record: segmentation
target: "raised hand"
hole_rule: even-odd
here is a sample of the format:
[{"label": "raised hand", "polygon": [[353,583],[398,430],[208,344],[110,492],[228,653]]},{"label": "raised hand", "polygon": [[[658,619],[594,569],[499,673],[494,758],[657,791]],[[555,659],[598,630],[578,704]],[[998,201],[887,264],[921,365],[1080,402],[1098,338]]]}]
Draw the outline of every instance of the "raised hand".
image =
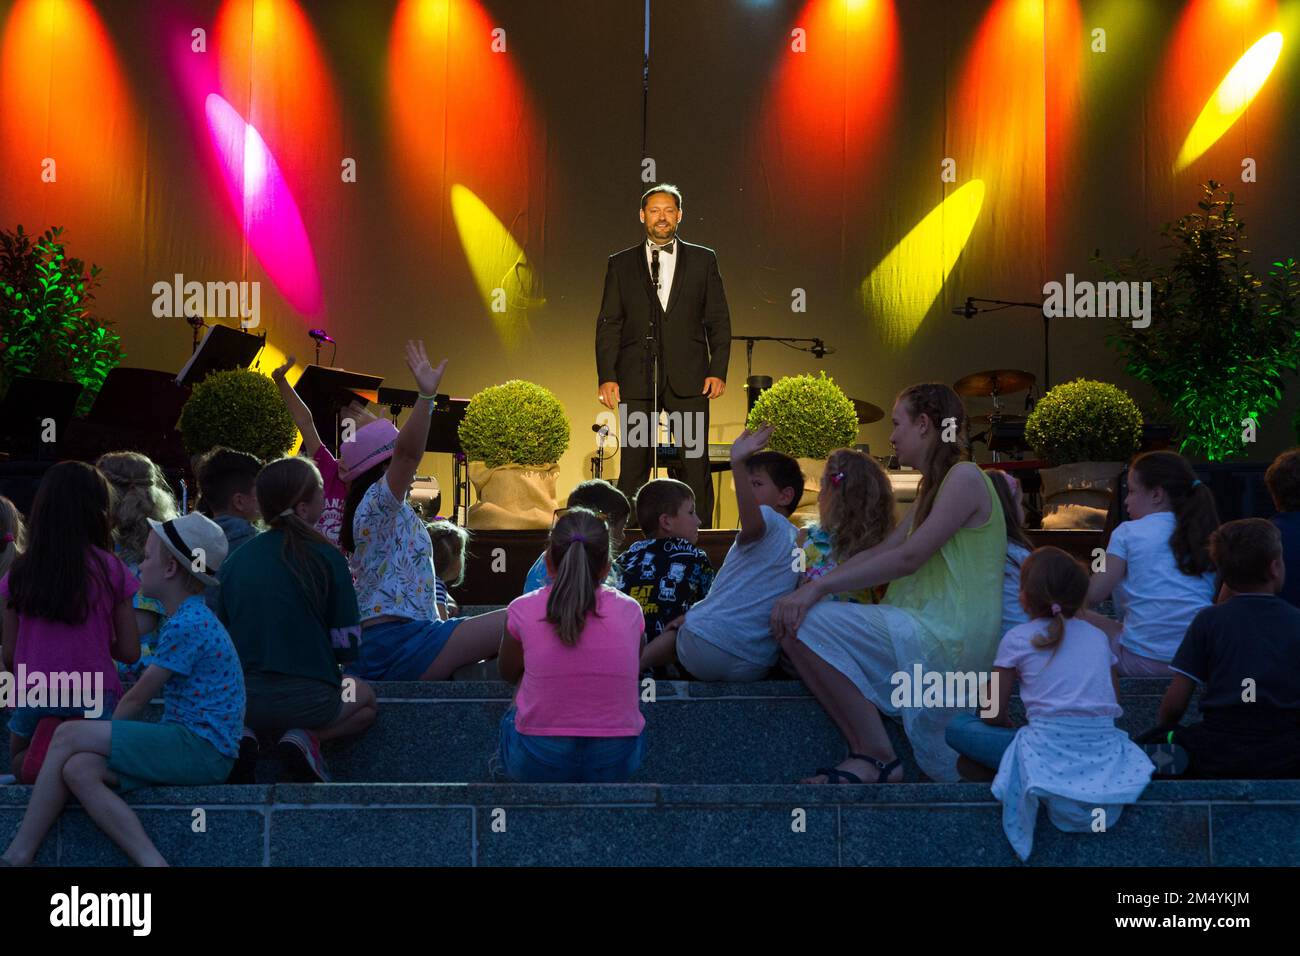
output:
[{"label": "raised hand", "polygon": [[774,424],[767,424],[755,432],[746,428],[731,446],[730,455],[732,461],[742,461],[766,446],[775,428]]},{"label": "raised hand", "polygon": [[420,395],[435,395],[446,367],[448,359],[443,359],[436,368],[430,365],[423,341],[411,340],[406,343],[406,361],[415,379]]},{"label": "raised hand", "polygon": [[295,358],[292,356],[287,356],[285,362],[271,373],[271,377],[277,384],[286,381],[287,372],[295,365]]}]

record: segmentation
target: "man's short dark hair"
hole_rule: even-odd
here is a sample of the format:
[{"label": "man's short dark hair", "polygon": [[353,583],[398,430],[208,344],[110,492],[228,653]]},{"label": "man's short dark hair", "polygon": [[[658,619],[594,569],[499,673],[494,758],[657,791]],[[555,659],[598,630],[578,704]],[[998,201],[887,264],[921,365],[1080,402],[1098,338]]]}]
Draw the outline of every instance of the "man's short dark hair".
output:
[{"label": "man's short dark hair", "polygon": [[625,523],[631,512],[631,506],[625,494],[612,484],[604,479],[589,479],[574,487],[567,499],[567,506],[587,508],[607,516],[609,525]]},{"label": "man's short dark hair", "polygon": [[788,488],[795,489],[791,501],[785,508],[786,515],[790,515],[797,509],[803,494],[805,479],[798,463],[794,458],[779,452],[769,450],[755,453],[746,460],[746,467],[751,470],[759,470],[766,474],[778,491],[783,491]]},{"label": "man's short dark hair", "polygon": [[1224,583],[1233,591],[1249,591],[1267,583],[1269,579],[1269,564],[1273,559],[1282,557],[1283,553],[1280,531],[1270,522],[1259,518],[1248,518],[1223,523],[1211,536],[1209,546],[1211,556]]},{"label": "man's short dark hair", "polygon": [[257,477],[263,465],[260,459],[247,453],[219,446],[203,455],[195,468],[202,505],[211,512],[223,511],[229,508],[234,495],[238,493],[253,494]]},{"label": "man's short dark hair", "polygon": [[674,479],[663,478],[650,481],[641,487],[636,496],[635,503],[637,520],[646,538],[654,538],[659,532],[659,520],[662,515],[676,515],[685,502],[694,500],[694,494],[689,485]]},{"label": "man's short dark hair", "polygon": [[641,198],[641,210],[645,209],[649,198],[656,193],[665,193],[673,196],[679,210],[682,208],[683,202],[682,194],[678,187],[670,183],[660,183],[651,187],[644,192]]},{"label": "man's short dark hair", "polygon": [[1277,510],[1283,512],[1300,511],[1300,448],[1293,448],[1279,454],[1267,469],[1264,480]]}]

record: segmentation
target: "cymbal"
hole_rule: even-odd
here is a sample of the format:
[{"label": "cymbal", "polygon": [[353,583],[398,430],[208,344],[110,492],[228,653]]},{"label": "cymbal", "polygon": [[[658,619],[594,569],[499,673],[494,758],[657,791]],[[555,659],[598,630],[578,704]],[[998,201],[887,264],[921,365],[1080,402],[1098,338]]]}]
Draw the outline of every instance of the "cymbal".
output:
[{"label": "cymbal", "polygon": [[1026,416],[1022,415],[993,413],[991,414],[982,414],[968,417],[968,423],[974,425],[985,425],[993,423],[1022,423],[1026,421]]},{"label": "cymbal", "polygon": [[856,399],[851,399],[856,411],[859,424],[862,425],[873,423],[882,419],[885,413],[881,408],[867,401]]},{"label": "cymbal", "polygon": [[1002,369],[977,372],[966,376],[954,383],[954,391],[963,396],[981,396],[1004,395],[1026,390],[1032,387],[1036,380],[1034,374],[1021,370]]}]

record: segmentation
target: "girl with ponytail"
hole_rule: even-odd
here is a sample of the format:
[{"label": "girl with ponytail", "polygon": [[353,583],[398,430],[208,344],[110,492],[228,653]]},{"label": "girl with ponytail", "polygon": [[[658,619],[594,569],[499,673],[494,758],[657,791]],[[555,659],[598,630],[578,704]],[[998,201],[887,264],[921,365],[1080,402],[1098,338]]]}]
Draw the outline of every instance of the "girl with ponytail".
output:
[{"label": "girl with ponytail", "polygon": [[501,677],[519,685],[514,704],[501,721],[499,748],[493,762],[497,770],[516,782],[625,782],[636,772],[642,760],[644,720],[639,710],[639,663],[644,640],[644,616],[638,601],[604,584],[611,562],[609,529],[599,514],[583,508],[571,508],[554,524],[544,560],[553,583],[515,599],[509,606],[498,661]]},{"label": "girl with ponytail", "polygon": [[1122,608],[1122,621],[1116,622],[1087,610],[1087,619],[1109,633],[1122,677],[1171,677],[1170,663],[1196,613],[1214,602],[1215,574],[1208,541],[1220,523],[1213,496],[1182,456],[1170,451],[1153,451],[1137,456],[1128,468],[1125,507],[1131,519],[1116,526],[1107,545],[1103,569],[1092,577],[1086,599],[1090,607],[1115,594],[1117,607]]},{"label": "girl with ponytail", "polygon": [[[1090,586],[1085,568],[1064,550],[1049,546],[1032,551],[1022,564],[1020,601],[1030,620],[1009,630],[1000,642],[994,664],[990,705],[978,715],[967,713],[956,716],[947,730],[947,743],[961,755],[957,767],[966,780],[993,780],[993,794],[1004,802],[1003,830],[1021,861],[1031,852],[1038,802],[1047,802],[1051,822],[1065,832],[1089,832],[1096,808],[1103,807],[1108,828],[1118,818],[1124,804],[1135,802],[1153,773],[1152,761],[1114,723],[1120,713],[1116,659],[1105,633],[1080,616]],[[1013,688],[1018,683],[1029,726],[1016,729],[1008,713]]]},{"label": "girl with ponytail", "polygon": [[221,564],[216,613],[231,635],[243,668],[247,699],[244,736],[231,782],[251,783],[262,741],[272,742],[292,780],[325,782],[328,778],[320,752],[320,742],[361,734],[375,721],[375,695],[367,683],[357,681],[344,692],[339,665],[355,658],[361,634],[357,600],[346,559],[316,527],[325,506],[324,483],[315,463],[303,457],[287,457],[268,463],[257,475],[255,488],[259,508],[269,529],[243,544]]}]

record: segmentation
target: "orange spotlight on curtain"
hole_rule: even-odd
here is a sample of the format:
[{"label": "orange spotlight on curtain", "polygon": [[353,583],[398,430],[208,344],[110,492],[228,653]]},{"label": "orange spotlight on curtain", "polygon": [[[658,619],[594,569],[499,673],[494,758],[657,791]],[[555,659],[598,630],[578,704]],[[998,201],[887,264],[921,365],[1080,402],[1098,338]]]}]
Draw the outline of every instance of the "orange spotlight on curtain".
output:
[{"label": "orange spotlight on curtain", "polygon": [[136,189],[123,187],[123,179],[141,179],[140,144],[135,111],[113,47],[96,11],[88,0],[17,0],[4,23],[0,59],[0,199],[6,228],[21,222],[33,233],[52,225],[67,225],[75,252],[104,262],[102,244],[137,230],[139,213],[134,203]]}]

